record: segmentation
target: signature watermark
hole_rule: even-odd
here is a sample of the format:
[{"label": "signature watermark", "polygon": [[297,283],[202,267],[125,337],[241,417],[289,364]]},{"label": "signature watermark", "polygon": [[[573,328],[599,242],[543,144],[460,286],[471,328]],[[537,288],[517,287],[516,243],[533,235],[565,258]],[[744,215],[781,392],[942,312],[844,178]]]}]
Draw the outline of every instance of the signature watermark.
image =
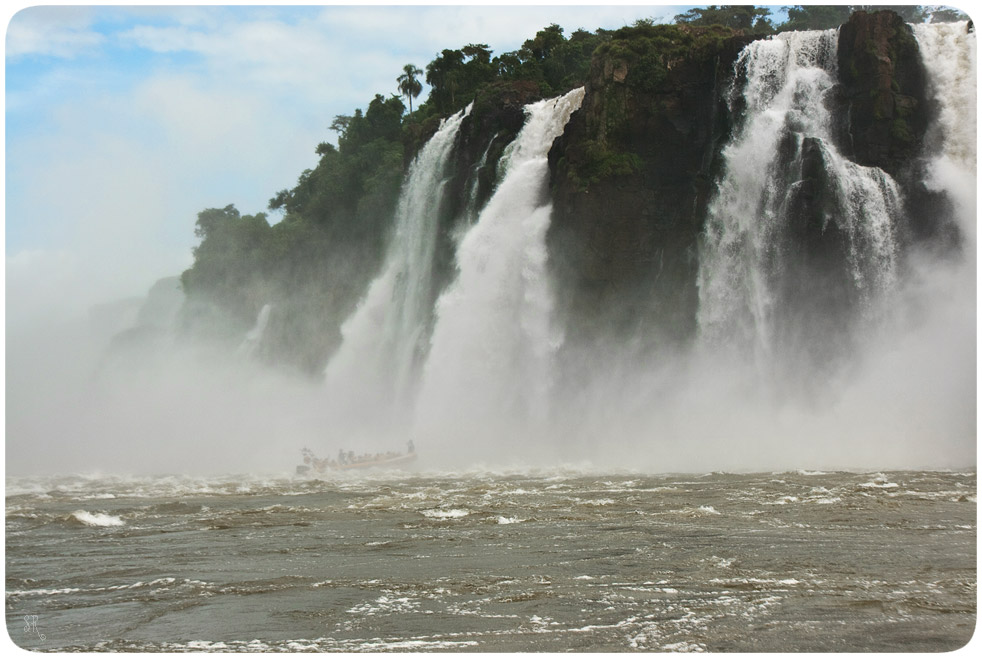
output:
[{"label": "signature watermark", "polygon": [[25,625],[24,629],[25,633],[35,633],[43,643],[46,638],[47,637],[38,630],[37,625],[38,615],[24,615]]}]

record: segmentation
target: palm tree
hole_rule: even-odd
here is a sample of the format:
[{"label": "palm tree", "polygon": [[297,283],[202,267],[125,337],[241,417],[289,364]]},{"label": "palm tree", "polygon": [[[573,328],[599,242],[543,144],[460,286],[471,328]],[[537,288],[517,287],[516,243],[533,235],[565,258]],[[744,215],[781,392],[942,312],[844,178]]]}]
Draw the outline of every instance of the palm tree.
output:
[{"label": "palm tree", "polygon": [[403,69],[404,73],[397,78],[398,88],[402,95],[407,97],[409,101],[409,107],[410,115],[412,112],[412,99],[419,96],[422,90],[422,83],[418,80],[416,76],[424,74],[422,70],[418,68],[413,64],[406,64]]}]

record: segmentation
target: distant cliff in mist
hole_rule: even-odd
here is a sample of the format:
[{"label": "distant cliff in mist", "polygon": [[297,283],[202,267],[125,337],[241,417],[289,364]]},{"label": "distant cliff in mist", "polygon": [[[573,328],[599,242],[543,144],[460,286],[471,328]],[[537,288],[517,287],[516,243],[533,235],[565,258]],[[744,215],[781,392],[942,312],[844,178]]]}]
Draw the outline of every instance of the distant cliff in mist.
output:
[{"label": "distant cliff in mist", "polygon": [[[262,308],[271,305],[256,358],[318,376],[342,339],[340,329],[381,267],[407,166],[444,117],[474,103],[462,122],[439,218],[440,230],[433,271],[436,294],[453,278],[455,240],[489,198],[501,176],[496,164],[524,124],[524,105],[585,85],[585,99],[549,152],[553,213],[548,235],[549,263],[557,285],[558,310],[570,348],[631,339],[645,345],[686,344],[699,329],[699,244],[707,230],[707,215],[724,166],[723,155],[746,111],[733,91],[741,75],[740,56],[746,46],[775,32],[764,11],[750,6],[723,17],[711,13],[723,6],[681,15],[676,25],[639,24],[613,31],[577,31],[567,37],[557,25],[542,29],[518,51],[494,56],[483,43],[443,52],[426,67],[425,80],[433,87],[428,99],[408,114],[401,97],[377,95],[364,111],[334,118],[339,144],[318,144],[319,165],[302,173],[296,186],[273,196],[269,209],[283,214],[273,225],[264,213],[244,216],[232,205],[199,213],[194,264],[181,278],[188,299],[178,318],[180,332],[234,345],[257,323]],[[829,110],[835,149],[855,165],[880,168],[899,184],[905,204],[900,240],[905,249],[918,244],[942,252],[958,248],[960,237],[945,198],[924,185],[923,158],[937,110],[927,93],[924,67],[910,26],[894,11],[842,13],[843,8],[797,8],[781,28],[827,28],[844,21],[837,37],[837,79]],[[846,273],[850,244],[840,227],[830,220],[836,201],[829,193],[829,155],[816,142],[786,143],[789,199],[798,258],[807,266],[783,283],[786,298],[826,296],[828,305],[815,316],[858,303]]]}]

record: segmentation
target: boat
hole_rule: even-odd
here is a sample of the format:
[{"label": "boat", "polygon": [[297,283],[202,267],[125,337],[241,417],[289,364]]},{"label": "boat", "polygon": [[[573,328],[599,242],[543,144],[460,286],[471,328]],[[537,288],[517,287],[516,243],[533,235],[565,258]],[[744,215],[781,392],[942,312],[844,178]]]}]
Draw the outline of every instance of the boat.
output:
[{"label": "boat", "polygon": [[408,452],[402,453],[389,452],[356,456],[352,453],[339,452],[339,459],[318,458],[311,450],[305,447],[301,452],[304,463],[296,467],[296,475],[322,474],[328,471],[336,471],[359,470],[375,468],[391,468],[407,465],[417,460],[417,455],[411,441]]}]

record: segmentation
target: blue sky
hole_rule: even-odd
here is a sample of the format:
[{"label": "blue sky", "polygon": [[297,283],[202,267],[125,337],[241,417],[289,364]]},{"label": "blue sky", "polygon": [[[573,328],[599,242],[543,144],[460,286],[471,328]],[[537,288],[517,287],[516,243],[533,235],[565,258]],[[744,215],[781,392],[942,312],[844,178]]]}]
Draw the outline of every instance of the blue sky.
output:
[{"label": "blue sky", "polygon": [[316,164],[315,145],[335,137],[328,129],[333,117],[364,106],[377,93],[394,93],[402,65],[411,62],[423,68],[442,48],[485,42],[497,53],[513,50],[549,23],[559,23],[569,33],[576,29],[617,28],[641,18],[670,19],[686,7],[661,5],[598,6],[564,5],[482,7],[466,5],[418,6],[87,6],[27,7],[7,17],[5,77],[5,240],[8,316],[53,304],[77,307],[143,292],[158,278],[178,273],[190,265],[197,211],[233,203],[244,213],[261,212],[277,190],[292,187],[303,170]]}]

